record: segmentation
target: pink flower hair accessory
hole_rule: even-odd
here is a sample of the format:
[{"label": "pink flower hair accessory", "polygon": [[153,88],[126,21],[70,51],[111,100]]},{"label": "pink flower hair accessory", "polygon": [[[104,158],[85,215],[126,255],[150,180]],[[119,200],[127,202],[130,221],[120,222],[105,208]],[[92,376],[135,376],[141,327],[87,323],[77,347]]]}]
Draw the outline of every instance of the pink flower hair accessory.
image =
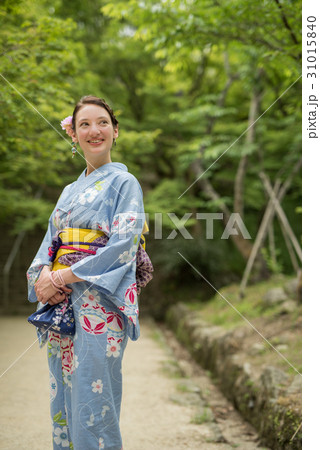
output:
[{"label": "pink flower hair accessory", "polygon": [[71,137],[73,137],[72,122],[72,116],[69,116],[62,120],[60,124],[63,130],[65,130],[67,134]]}]

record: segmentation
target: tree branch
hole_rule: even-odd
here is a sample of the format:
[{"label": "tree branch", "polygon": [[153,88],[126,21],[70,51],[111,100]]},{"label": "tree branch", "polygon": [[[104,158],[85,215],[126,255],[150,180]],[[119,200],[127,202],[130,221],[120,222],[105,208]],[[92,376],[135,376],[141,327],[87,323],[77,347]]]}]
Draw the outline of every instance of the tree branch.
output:
[{"label": "tree branch", "polygon": [[276,3],[280,11],[282,20],[285,26],[288,30],[292,39],[295,44],[299,44],[299,43],[291,27],[288,22],[283,10],[282,6],[279,1],[280,0],[274,0]]}]

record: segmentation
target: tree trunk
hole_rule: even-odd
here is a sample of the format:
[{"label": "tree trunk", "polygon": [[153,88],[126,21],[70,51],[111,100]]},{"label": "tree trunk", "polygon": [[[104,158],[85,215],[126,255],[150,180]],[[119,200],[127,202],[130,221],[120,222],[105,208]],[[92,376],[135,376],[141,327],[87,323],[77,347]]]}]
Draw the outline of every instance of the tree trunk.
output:
[{"label": "tree trunk", "polygon": [[[223,213],[223,222],[225,227],[230,219],[231,213],[228,207],[221,201],[221,197],[208,180],[202,176],[205,171],[202,165],[202,160],[199,157],[192,162],[191,167],[192,170],[198,180],[199,184],[209,199],[210,199],[218,203],[218,207]],[[252,246],[251,242],[243,237],[238,229],[239,234],[230,236],[232,241],[242,256],[245,261],[247,261],[252,251]],[[217,102],[220,107],[224,106],[228,91],[234,80],[238,78],[238,75],[231,75],[227,52],[225,52],[225,67],[227,78],[224,89],[221,92],[220,97]],[[257,93],[252,99],[249,117],[249,124],[253,124],[258,110],[260,99],[260,97]],[[259,254],[257,261],[257,268],[258,272],[262,278],[266,278],[268,273],[266,263]],[[216,118],[211,118],[208,124],[207,131],[208,135],[212,133],[216,122]],[[250,136],[246,139],[253,140],[254,136],[252,127],[247,131],[250,131]],[[203,146],[200,150],[200,155],[203,155],[205,149]]]},{"label": "tree trunk", "polygon": [[[245,178],[248,162],[248,155],[243,155],[240,160],[237,171],[234,186],[234,212],[239,213],[244,220],[244,184]],[[262,93],[258,89],[255,85],[252,95],[250,104],[250,108],[248,120],[248,129],[246,135],[245,143],[250,145],[254,143],[255,137],[255,123],[257,119],[260,107]],[[261,74],[261,69],[259,72],[259,77]]]},{"label": "tree trunk", "polygon": [[[252,245],[250,241],[243,238],[242,234],[237,235],[231,235],[230,237],[233,242],[240,253],[244,259],[244,261],[248,259],[252,249]],[[202,189],[210,200],[217,201],[221,200],[220,196],[215,190],[208,180],[203,177],[199,179],[199,183]],[[221,202],[218,207],[223,213],[223,222],[226,227],[231,215],[230,210],[225,204]],[[193,162],[191,166],[193,171],[197,177],[201,175],[204,171],[201,164],[200,160],[196,158]]]}]

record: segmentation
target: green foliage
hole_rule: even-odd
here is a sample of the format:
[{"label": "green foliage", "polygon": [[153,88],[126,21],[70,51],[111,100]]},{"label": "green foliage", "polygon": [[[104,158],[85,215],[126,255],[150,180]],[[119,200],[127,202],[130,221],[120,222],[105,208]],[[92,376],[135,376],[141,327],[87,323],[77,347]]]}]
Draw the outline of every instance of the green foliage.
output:
[{"label": "green foliage", "polygon": [[73,103],[70,93],[70,87],[74,76],[80,68],[79,64],[84,56],[83,45],[74,44],[71,39],[76,24],[70,19],[63,20],[52,16],[46,3],[36,5],[30,0],[13,4],[7,2],[0,7],[0,16],[3,22],[0,33],[0,41],[3,51],[0,63],[1,83],[0,103],[2,112],[0,116],[0,129],[2,137],[0,144],[0,158],[1,162],[0,179],[1,219],[14,224],[12,229],[16,232],[22,229],[32,229],[38,225],[42,226],[47,223],[48,215],[53,205],[46,200],[36,199],[36,191],[44,192],[50,187],[58,187],[57,193],[68,179],[69,168],[65,164],[69,160],[70,142],[62,131],[59,122],[64,118],[63,113],[69,109],[68,104]]},{"label": "green foliage", "polygon": [[[158,265],[158,273],[182,281],[188,272],[190,283],[199,277],[176,252],[181,251],[209,279],[219,280],[219,284],[237,279],[243,270],[244,260],[232,243],[217,239],[213,242],[203,239],[195,216],[195,212],[219,212],[226,206],[231,212],[234,206],[236,173],[243,159],[247,158],[243,185],[244,222],[254,239],[268,200],[258,175],[263,169],[273,181],[277,177],[284,181],[301,154],[301,47],[300,36],[301,2],[280,2],[253,0],[230,0],[215,2],[207,0],[122,1],[102,0],[71,2],[39,0],[35,3],[30,0],[6,0],[0,7],[0,42],[2,50],[0,72],[11,85],[1,78],[0,153],[0,221],[12,223],[14,231],[46,225],[49,212],[63,186],[76,178],[85,165],[81,157],[70,160],[70,139],[61,131],[59,122],[71,113],[77,98],[90,93],[104,97],[114,109],[120,124],[117,147],[112,150],[112,159],[125,163],[141,182],[144,192],[145,207],[153,227],[156,213],[163,213],[163,240],[156,241],[151,251]],[[301,203],[301,175],[297,174],[284,202],[285,208],[295,233],[300,237],[301,225],[297,209]],[[171,240],[165,239],[174,228],[168,214],[173,211],[179,219],[189,212],[193,214],[186,227],[195,238],[193,242],[178,238]],[[280,267],[269,267],[274,271],[284,270],[290,273],[291,267],[279,227],[275,227],[275,240],[280,253]],[[206,192],[192,167],[198,160],[204,172],[201,178],[218,193],[215,199]],[[254,123],[253,138],[249,142],[251,104],[254,97],[259,98],[257,115],[262,117]],[[40,190],[42,198],[35,198]],[[41,117],[28,102],[41,113]]]},{"label": "green foliage", "polygon": [[[273,274],[278,274],[282,273],[283,269],[282,263],[277,260],[279,259],[275,260],[271,257],[270,252],[266,247],[261,248],[261,252],[267,264],[267,266]],[[280,253],[280,249],[275,249],[275,256],[278,257]]]},{"label": "green foliage", "polygon": [[[245,297],[240,299],[239,294],[239,284],[232,284],[219,290],[219,293],[214,294],[210,301],[205,304],[198,302],[194,302],[188,305],[192,310],[196,310],[203,319],[214,325],[222,325],[224,328],[231,329],[244,323],[241,315],[253,323],[260,318],[274,320],[280,317],[282,305],[278,304],[271,305],[266,308],[262,301],[263,296],[271,289],[275,287],[283,287],[290,278],[283,275],[275,274],[268,280],[247,287]],[[297,310],[289,314],[287,318],[287,323],[294,323],[299,315],[301,315],[301,305],[297,305]]]}]

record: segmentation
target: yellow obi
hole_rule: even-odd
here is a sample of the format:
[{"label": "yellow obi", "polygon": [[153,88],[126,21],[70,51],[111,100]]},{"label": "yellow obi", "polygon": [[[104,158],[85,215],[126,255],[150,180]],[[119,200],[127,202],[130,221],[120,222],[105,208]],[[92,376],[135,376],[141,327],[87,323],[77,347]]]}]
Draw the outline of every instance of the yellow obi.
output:
[{"label": "yellow obi", "polygon": [[146,234],[149,230],[148,226],[146,221],[145,221],[141,236],[140,241],[144,250],[145,250],[146,245],[146,241],[144,235],[145,232]]},{"label": "yellow obi", "polygon": [[[74,249],[66,248],[59,248],[57,252],[52,267],[53,271],[70,267],[60,263],[58,260],[61,256],[83,250],[89,250],[90,244],[96,239],[100,237],[105,235],[105,233],[99,230],[84,229],[78,228],[64,228],[59,234],[63,246],[65,245],[73,248]],[[143,248],[145,249],[145,237],[141,233],[141,243]],[[142,232],[149,232],[148,226],[146,221],[145,223]],[[95,252],[90,253],[95,255]],[[89,257],[89,251],[88,254]]]},{"label": "yellow obi", "polygon": [[[88,250],[91,242],[100,237],[105,235],[105,233],[99,230],[84,229],[78,228],[65,228],[58,234],[63,244],[61,245],[67,245],[76,248],[74,249],[69,249],[59,248],[56,255],[53,265],[52,270],[56,270],[66,268],[70,266],[59,263],[58,260],[61,256],[80,251],[75,249],[80,249]],[[88,244],[78,244],[78,242],[88,242]]]}]

